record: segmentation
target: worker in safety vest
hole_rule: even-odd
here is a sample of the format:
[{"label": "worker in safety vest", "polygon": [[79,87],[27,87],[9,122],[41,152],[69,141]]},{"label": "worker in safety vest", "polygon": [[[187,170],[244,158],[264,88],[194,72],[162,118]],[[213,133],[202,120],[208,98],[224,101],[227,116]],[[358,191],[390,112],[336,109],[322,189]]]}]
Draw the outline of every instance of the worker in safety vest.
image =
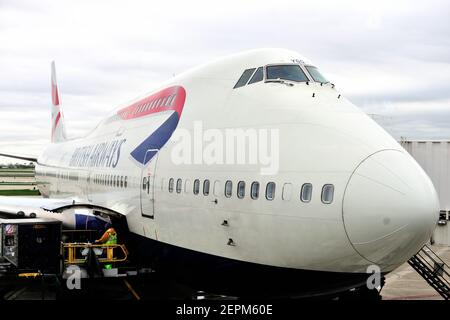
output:
[{"label": "worker in safety vest", "polygon": [[[95,243],[110,244],[117,244],[117,234],[114,228],[113,229],[112,227],[105,231],[101,238],[95,241]],[[107,253],[107,259],[112,261],[113,257],[113,248],[108,248],[106,249]],[[112,269],[112,264],[107,264],[103,267],[105,267],[105,269]]]}]

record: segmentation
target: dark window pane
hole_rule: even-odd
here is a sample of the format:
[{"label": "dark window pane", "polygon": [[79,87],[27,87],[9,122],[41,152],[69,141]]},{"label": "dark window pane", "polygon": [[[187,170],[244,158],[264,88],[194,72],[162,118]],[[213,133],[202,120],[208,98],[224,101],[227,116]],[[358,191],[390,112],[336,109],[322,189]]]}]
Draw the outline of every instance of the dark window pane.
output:
[{"label": "dark window pane", "polygon": [[173,192],[174,186],[174,179],[172,178],[170,178],[169,183],[169,192]]},{"label": "dark window pane", "polygon": [[246,85],[249,79],[253,73],[255,69],[256,68],[251,68],[253,69],[249,69],[245,70],[237,82],[234,87],[234,89],[237,88],[241,87]]},{"label": "dark window pane", "polygon": [[334,194],[334,185],[330,184],[327,184],[323,186],[322,191],[322,202],[326,204],[328,204],[332,203]]},{"label": "dark window pane", "polygon": [[268,182],[266,188],[266,199],[269,200],[273,200],[275,196],[275,183],[273,182]]},{"label": "dark window pane", "polygon": [[229,179],[227,182],[226,180],[225,187],[225,195],[227,198],[231,197],[232,193],[232,183]]},{"label": "dark window pane", "polygon": [[207,196],[208,194],[209,196],[210,182],[209,180],[205,180],[203,186],[203,194]]},{"label": "dark window pane", "polygon": [[307,183],[303,184],[300,197],[302,202],[310,202],[312,197],[312,184],[311,183]]},{"label": "dark window pane", "polygon": [[177,193],[181,193],[182,185],[182,179],[178,179],[177,182],[176,187],[176,191]]},{"label": "dark window pane", "polygon": [[263,80],[263,68],[261,67],[259,67],[251,79],[248,84],[253,84],[251,83],[259,82]]},{"label": "dark window pane", "polygon": [[318,70],[316,67],[310,66],[306,66],[306,68],[310,74],[314,81],[318,82],[327,83],[328,81]]},{"label": "dark window pane", "polygon": [[200,182],[197,178],[196,180],[194,180],[193,188],[193,192],[196,196],[199,192]]},{"label": "dark window pane", "polygon": [[267,71],[267,79],[270,80],[278,80],[276,79],[285,80],[295,81],[297,82],[308,81],[308,79],[303,71],[299,65],[275,65],[273,66],[267,66],[266,73]]},{"label": "dark window pane", "polygon": [[259,195],[259,188],[260,186],[259,182],[253,182],[251,186],[251,198],[255,200],[258,199]]},{"label": "dark window pane", "polygon": [[237,195],[239,199],[240,199],[244,198],[245,194],[245,182],[243,181],[239,181],[237,191]]}]

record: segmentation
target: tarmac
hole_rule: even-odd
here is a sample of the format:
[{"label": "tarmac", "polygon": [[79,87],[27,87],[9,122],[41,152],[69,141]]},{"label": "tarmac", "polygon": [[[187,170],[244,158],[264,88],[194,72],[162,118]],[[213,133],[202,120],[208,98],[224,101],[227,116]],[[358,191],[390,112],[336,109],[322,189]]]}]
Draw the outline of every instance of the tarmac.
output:
[{"label": "tarmac", "polygon": [[[444,300],[408,263],[405,263],[386,276],[386,282],[381,292],[382,298],[384,300]],[[432,245],[431,248],[447,265],[450,265],[450,246],[444,246]]]},{"label": "tarmac", "polygon": [[0,176],[0,190],[32,190],[36,188],[36,181],[34,177],[30,177],[10,176]]}]

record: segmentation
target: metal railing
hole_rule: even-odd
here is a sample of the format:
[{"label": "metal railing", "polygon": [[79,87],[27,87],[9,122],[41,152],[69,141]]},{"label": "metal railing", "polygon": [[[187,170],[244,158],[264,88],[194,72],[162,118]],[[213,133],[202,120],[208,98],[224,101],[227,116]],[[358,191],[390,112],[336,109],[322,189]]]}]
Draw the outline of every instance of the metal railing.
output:
[{"label": "metal railing", "polygon": [[123,262],[127,260],[128,256],[128,251],[124,244],[101,244],[79,243],[64,243],[62,246],[63,251],[64,263],[67,264],[83,264],[87,262],[89,250],[94,250],[94,253],[99,256],[98,261],[101,263],[108,263]]},{"label": "metal railing", "polygon": [[424,245],[421,250],[407,262],[446,300],[450,299],[450,268],[428,245]]}]

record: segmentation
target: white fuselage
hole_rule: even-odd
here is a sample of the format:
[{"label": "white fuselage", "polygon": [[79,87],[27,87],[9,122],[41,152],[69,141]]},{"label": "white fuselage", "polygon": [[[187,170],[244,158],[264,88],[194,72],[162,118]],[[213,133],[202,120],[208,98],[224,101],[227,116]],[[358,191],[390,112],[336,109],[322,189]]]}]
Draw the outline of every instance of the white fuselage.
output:
[{"label": "white fuselage", "polygon": [[[186,93],[183,110],[174,134],[145,166],[130,155],[136,147],[170,117],[173,111],[165,111],[125,120],[117,117],[117,109],[85,138],[50,144],[38,160],[36,172],[40,190],[46,197],[71,198],[80,202],[89,202],[115,211],[125,216],[131,232],[158,241],[208,254],[266,265],[311,270],[342,272],[365,272],[369,265],[378,264],[384,272],[391,271],[418,251],[431,235],[438,216],[438,203],[433,185],[423,171],[399,144],[370,118],[336,91],[333,86],[312,81],[292,84],[260,82],[234,89],[234,85],[244,70],[275,63],[292,63],[293,59],[304,60],[297,53],[283,50],[259,50],[231,57],[193,70],[172,79],[151,94],[172,86],[183,87]],[[262,174],[259,166],[253,164],[173,163],[173,150],[178,145],[174,138],[179,129],[193,134],[199,120],[203,129],[277,129],[279,134],[279,161],[277,173]],[[88,158],[94,155],[96,147],[105,149],[111,159],[80,162],[74,159],[74,152],[85,149]],[[327,184],[334,185],[333,201],[327,205],[321,201],[322,187]],[[311,202],[300,201],[301,186],[310,182],[313,187]],[[272,201],[265,198],[266,184],[275,182],[275,196]],[[259,199],[250,198],[250,185],[255,181],[260,183]],[[239,199],[236,193],[238,181],[245,181],[245,197]],[[225,197],[224,188],[226,180],[232,181],[232,197]],[[200,179],[200,193],[193,194],[193,182]],[[209,195],[202,194],[205,179],[210,181]],[[178,178],[182,182],[181,192],[175,188]],[[169,181],[174,178],[173,192],[169,192]],[[231,238],[234,245],[228,245]]]}]

